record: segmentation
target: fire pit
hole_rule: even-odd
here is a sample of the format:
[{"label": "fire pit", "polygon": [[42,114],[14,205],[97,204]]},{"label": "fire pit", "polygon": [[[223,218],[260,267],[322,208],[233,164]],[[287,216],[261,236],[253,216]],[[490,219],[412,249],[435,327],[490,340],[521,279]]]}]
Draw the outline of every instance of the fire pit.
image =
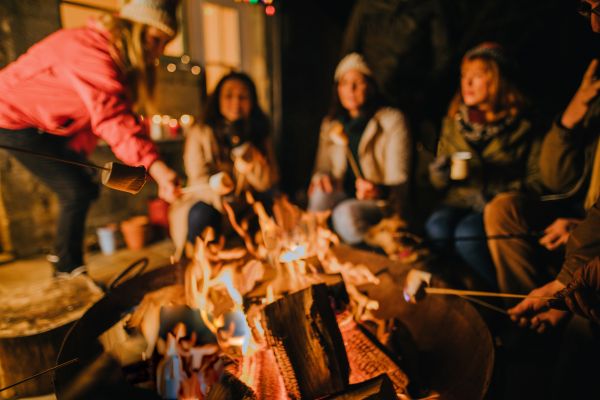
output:
[{"label": "fire pit", "polygon": [[[407,384],[411,378],[422,395],[427,387],[441,394],[443,398],[481,398],[486,391],[492,371],[493,351],[490,335],[475,310],[461,299],[427,299],[418,306],[404,304],[401,298],[402,275],[409,267],[372,254],[340,246],[334,248],[335,240],[314,218],[303,214],[284,202],[275,207],[276,220],[269,219],[259,205],[254,206],[261,222],[262,240],[253,241],[243,221],[238,223],[229,209],[232,224],[244,241],[245,249],[225,251],[222,245],[199,241],[192,264],[169,266],[132,279],[118,287],[93,306],[74,327],[65,339],[58,362],[79,358],[80,364],[56,372],[56,392],[59,399],[78,372],[105,350],[98,338],[129,314],[129,322],[144,334],[147,349],[141,353],[152,358],[155,346],[161,347],[157,317],[162,304],[183,304],[198,310],[204,323],[217,337],[220,347],[233,362],[220,369],[221,379],[211,387],[208,398],[215,398],[217,391],[227,398],[335,398],[360,393],[378,393],[381,398],[408,397]],[[379,328],[383,326],[381,317],[395,321],[385,340],[397,353],[391,354],[354,320],[374,320]],[[350,298],[352,308],[338,307],[337,318],[331,305],[331,292],[334,298]],[[178,342],[169,336],[166,350],[179,370],[180,362],[175,350]],[[233,324],[225,319],[225,311],[243,317]],[[332,272],[338,273],[344,279],[325,285]],[[241,324],[246,326],[244,335],[236,333]],[[178,337],[186,336],[179,331],[172,334]],[[407,368],[405,372],[398,366],[398,362]],[[227,352],[232,348],[240,354]],[[165,398],[174,398],[173,392]]]}]

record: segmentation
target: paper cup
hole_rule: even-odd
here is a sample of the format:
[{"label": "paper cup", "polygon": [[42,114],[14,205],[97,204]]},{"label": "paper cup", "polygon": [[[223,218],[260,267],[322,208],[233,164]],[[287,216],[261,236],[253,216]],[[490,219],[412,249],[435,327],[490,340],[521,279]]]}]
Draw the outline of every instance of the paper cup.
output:
[{"label": "paper cup", "polygon": [[452,155],[451,160],[450,178],[453,180],[463,180],[467,178],[469,174],[469,161],[472,157],[472,154],[469,152],[457,152]]},{"label": "paper cup", "polygon": [[110,255],[114,253],[116,249],[116,236],[117,228],[115,224],[109,224],[109,225],[102,227],[97,228],[97,232],[98,240],[101,252],[105,255]]}]

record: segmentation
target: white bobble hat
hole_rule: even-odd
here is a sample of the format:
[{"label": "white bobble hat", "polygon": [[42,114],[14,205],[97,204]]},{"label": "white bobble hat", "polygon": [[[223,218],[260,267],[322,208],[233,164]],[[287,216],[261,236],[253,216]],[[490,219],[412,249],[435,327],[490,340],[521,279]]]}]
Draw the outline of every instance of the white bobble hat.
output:
[{"label": "white bobble hat", "polygon": [[132,0],[121,8],[119,15],[121,18],[155,27],[168,34],[169,36],[174,37],[177,29],[176,11],[178,0]]},{"label": "white bobble hat", "polygon": [[353,52],[345,56],[339,63],[335,71],[334,76],[334,81],[339,81],[343,75],[347,72],[351,70],[356,70],[367,76],[372,76],[372,71],[364,60],[363,56],[355,52]]}]

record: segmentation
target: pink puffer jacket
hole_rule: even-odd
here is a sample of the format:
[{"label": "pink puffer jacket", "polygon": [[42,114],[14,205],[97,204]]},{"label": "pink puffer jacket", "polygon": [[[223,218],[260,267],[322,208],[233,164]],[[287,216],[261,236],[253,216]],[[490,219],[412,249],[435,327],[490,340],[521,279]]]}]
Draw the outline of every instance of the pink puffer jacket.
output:
[{"label": "pink puffer jacket", "polygon": [[13,130],[34,128],[53,134],[71,137],[70,146],[73,150],[87,154],[92,152],[99,137],[105,140],[119,159],[128,165],[142,165],[148,168],[158,157],[157,149],[149,138],[144,127],[132,111],[120,71],[109,54],[109,34],[91,24],[84,28],[59,30],[33,46],[23,55],[0,72],[0,127]]}]

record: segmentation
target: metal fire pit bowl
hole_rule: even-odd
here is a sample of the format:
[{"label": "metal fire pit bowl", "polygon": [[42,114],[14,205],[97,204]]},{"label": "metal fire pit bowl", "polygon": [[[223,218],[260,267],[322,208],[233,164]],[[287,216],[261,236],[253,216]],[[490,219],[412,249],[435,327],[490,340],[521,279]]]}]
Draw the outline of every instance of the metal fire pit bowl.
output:
[{"label": "metal fire pit bowl", "polygon": [[58,357],[57,364],[78,358],[79,362],[60,369],[55,372],[55,378],[54,382],[57,399],[65,398],[65,392],[74,380],[83,370],[94,362],[103,352],[103,348],[98,339],[101,334],[113,326],[127,313],[141,302],[145,294],[152,292],[161,288],[183,282],[184,272],[184,265],[176,264],[159,268],[131,279],[113,288],[101,299],[96,303],[74,324],[65,337]]},{"label": "metal fire pit bowl", "polygon": [[[399,349],[408,358],[416,356],[418,363],[418,378],[401,365],[412,381],[420,380],[419,384],[440,394],[442,399],[458,400],[483,398],[491,381],[494,363],[494,350],[492,338],[486,325],[474,307],[461,298],[444,296],[429,296],[416,305],[406,303],[402,297],[402,285],[406,274],[411,266],[392,261],[382,256],[340,245],[334,252],[339,260],[365,264],[380,278],[381,283],[377,286],[372,285],[362,288],[372,299],[380,301],[380,310],[375,314],[382,318],[394,318],[400,322],[405,338],[404,343],[411,343],[410,348]],[[184,265],[173,265],[154,270],[126,281],[115,288],[88,310],[66,335],[57,363],[62,363],[79,357],[79,363],[57,370],[55,377],[55,387],[58,400],[65,399],[64,391],[77,375],[104,351],[97,337],[118,322],[125,314],[140,303],[145,294],[167,286],[183,282]]]}]

